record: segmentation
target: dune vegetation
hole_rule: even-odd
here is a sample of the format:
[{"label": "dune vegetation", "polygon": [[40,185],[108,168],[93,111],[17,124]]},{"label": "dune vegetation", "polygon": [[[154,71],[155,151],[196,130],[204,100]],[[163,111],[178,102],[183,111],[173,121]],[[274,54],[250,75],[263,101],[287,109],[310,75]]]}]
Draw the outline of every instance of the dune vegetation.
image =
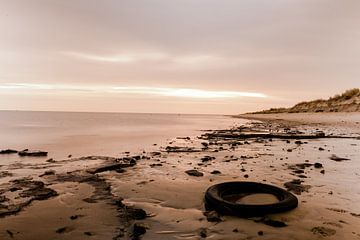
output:
[{"label": "dune vegetation", "polygon": [[311,101],[307,101],[301,102],[289,108],[273,108],[266,110],[255,112],[256,113],[266,114],[271,113],[291,113],[314,112],[360,112],[360,88],[354,88],[348,90],[341,94],[336,95],[327,99],[319,99]]}]

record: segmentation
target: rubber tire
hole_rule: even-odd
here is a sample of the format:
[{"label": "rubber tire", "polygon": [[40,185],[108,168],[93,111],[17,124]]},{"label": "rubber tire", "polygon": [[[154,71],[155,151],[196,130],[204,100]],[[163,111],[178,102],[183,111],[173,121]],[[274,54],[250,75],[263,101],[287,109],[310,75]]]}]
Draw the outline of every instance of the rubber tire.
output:
[{"label": "rubber tire", "polygon": [[[208,211],[213,210],[225,215],[234,215],[242,217],[246,217],[265,216],[263,215],[288,211],[298,207],[298,199],[294,195],[287,191],[278,187],[266,184],[253,182],[241,182],[227,182],[214,185],[208,188],[205,194],[205,207]],[[279,200],[279,202],[271,204],[256,205],[246,204],[240,204],[228,201],[223,198],[223,196],[234,194],[240,194],[242,193],[267,193],[276,196]]]}]

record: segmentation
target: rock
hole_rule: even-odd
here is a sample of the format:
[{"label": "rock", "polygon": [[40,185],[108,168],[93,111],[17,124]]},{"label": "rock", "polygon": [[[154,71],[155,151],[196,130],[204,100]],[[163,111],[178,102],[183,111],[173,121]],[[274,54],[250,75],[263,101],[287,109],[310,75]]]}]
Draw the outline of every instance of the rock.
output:
[{"label": "rock", "polygon": [[299,145],[303,144],[303,142],[299,140],[298,140],[294,142],[296,143],[295,144]]},{"label": "rock", "polygon": [[258,231],[258,235],[261,236],[265,235],[264,234],[263,231]]},{"label": "rock", "polygon": [[207,230],[205,228],[201,228],[199,234],[201,238],[206,238],[207,236]]},{"label": "rock", "polygon": [[215,211],[207,211],[209,212],[205,212],[204,214],[209,222],[220,222],[222,221],[220,215]]},{"label": "rock", "polygon": [[287,189],[287,190],[292,192],[298,195],[301,195],[302,192],[307,191],[312,187],[309,185],[303,185],[301,184],[301,180],[292,180],[292,181],[284,183],[284,185]]},{"label": "rock", "polygon": [[122,168],[130,167],[135,165],[136,164],[136,160],[132,161],[134,159],[132,159],[127,163],[120,163],[108,165],[93,169],[91,169],[87,170],[87,172],[92,174],[99,173],[107,171],[118,170]]},{"label": "rock", "polygon": [[319,147],[318,150],[320,151],[324,151],[325,149],[321,147]]},{"label": "rock", "polygon": [[316,162],[314,165],[315,168],[323,168],[323,165],[320,163]]},{"label": "rock", "polygon": [[48,175],[54,175],[55,173],[55,171],[53,170],[48,170],[46,171],[42,174],[38,176],[41,177]]},{"label": "rock", "polygon": [[220,174],[222,173],[218,170],[215,170],[210,173],[212,174]]},{"label": "rock", "polygon": [[138,220],[142,220],[146,218],[147,216],[147,214],[145,210],[136,208],[128,208],[127,211],[128,216],[132,219]]},{"label": "rock", "polygon": [[202,162],[210,161],[216,158],[214,157],[209,156],[205,156],[201,158]]},{"label": "rock", "polygon": [[155,163],[148,165],[153,168],[154,167],[159,166],[163,166],[163,164],[159,163]]},{"label": "rock", "polygon": [[269,218],[266,217],[262,219],[261,222],[269,226],[275,227],[278,228],[289,226],[284,222],[276,220],[273,220]]},{"label": "rock", "polygon": [[42,151],[28,151],[26,148],[25,150],[18,152],[19,157],[20,156],[24,156],[39,157],[44,157],[48,155],[48,152]]},{"label": "rock", "polygon": [[9,177],[13,176],[13,174],[7,171],[1,171],[0,174],[0,178]]},{"label": "rock", "polygon": [[184,172],[191,176],[200,177],[202,177],[204,174],[203,173],[198,171],[199,170],[191,169],[193,170],[188,170]]},{"label": "rock", "polygon": [[318,235],[322,237],[328,237],[334,235],[336,232],[336,230],[330,228],[322,227],[315,227],[311,229],[311,232],[316,235]]},{"label": "rock", "polygon": [[325,174],[325,170],[321,170],[320,172],[321,174]]},{"label": "rock", "polygon": [[148,227],[143,223],[135,223],[133,226],[133,239],[137,239],[142,235],[146,233]]},{"label": "rock", "polygon": [[340,161],[344,161],[349,160],[351,159],[336,156],[335,154],[332,154],[329,159],[330,159],[334,161],[338,161],[339,162]]},{"label": "rock", "polygon": [[0,154],[13,154],[19,152],[16,150],[11,149],[5,149],[7,150],[2,150],[1,149]]},{"label": "rock", "polygon": [[201,142],[202,145],[206,148],[207,148],[209,144],[206,142]]}]

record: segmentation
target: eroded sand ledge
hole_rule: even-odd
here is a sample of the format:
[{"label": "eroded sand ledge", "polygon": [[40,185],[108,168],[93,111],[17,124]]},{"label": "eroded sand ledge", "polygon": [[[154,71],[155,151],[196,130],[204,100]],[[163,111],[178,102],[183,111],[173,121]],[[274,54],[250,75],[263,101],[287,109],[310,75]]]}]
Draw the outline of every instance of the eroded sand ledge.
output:
[{"label": "eroded sand ledge", "polygon": [[[304,121],[294,120],[294,114],[276,115],[271,119],[267,113],[266,120],[261,122],[256,121],[227,130],[205,132],[202,136],[193,136],[171,140],[167,146],[162,146],[157,152],[136,154],[125,154],[116,158],[95,156],[61,160],[46,161],[47,159],[34,160],[26,157],[22,161],[1,166],[2,178],[6,183],[1,184],[1,195],[7,198],[1,204],[6,207],[24,198],[14,198],[13,193],[20,193],[26,189],[11,190],[13,184],[12,180],[19,179],[25,169],[30,173],[26,181],[40,181],[58,194],[42,200],[35,200],[16,214],[2,218],[0,224],[0,239],[30,239],[33,235],[40,239],[120,239],[137,238],[133,234],[134,222],[139,231],[146,229],[143,239],[198,239],[202,238],[221,239],[317,239],[326,237],[328,239],[360,239],[360,233],[357,228],[360,224],[360,189],[358,184],[360,173],[360,159],[357,121],[358,115],[349,117],[337,115],[343,120],[333,120],[328,124],[330,117],[317,114],[319,121],[314,121],[312,117],[307,118],[303,114]],[[203,197],[204,192],[210,185],[221,182],[240,180],[264,182],[289,189],[298,195],[300,203],[298,208],[290,212],[268,216],[272,220],[286,223],[287,227],[277,228],[266,225],[266,221],[259,219],[243,219],[227,216],[219,216],[219,222],[208,221],[204,214]],[[332,138],[302,139],[280,139],[259,137],[254,135],[238,138],[239,134],[259,133],[264,134],[317,134],[320,130],[327,136],[331,134],[355,137],[350,139]],[[336,161],[329,159],[334,155],[350,159],[346,161]],[[187,174],[187,170],[195,170],[203,174],[195,176]],[[230,134],[236,137],[224,137],[223,133]],[[146,214],[140,210],[130,209],[144,209]]]}]

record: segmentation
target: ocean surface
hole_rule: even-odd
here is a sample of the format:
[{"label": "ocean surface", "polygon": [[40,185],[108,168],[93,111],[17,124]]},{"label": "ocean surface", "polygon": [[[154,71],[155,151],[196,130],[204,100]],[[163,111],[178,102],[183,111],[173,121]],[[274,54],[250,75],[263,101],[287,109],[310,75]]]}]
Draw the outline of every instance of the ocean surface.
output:
[{"label": "ocean surface", "polygon": [[5,149],[9,148],[19,150],[25,149],[50,151],[48,156],[58,158],[65,157],[71,154],[74,157],[78,157],[92,155],[98,155],[115,156],[126,151],[135,152],[153,150],[157,150],[160,146],[164,146],[171,139],[178,137],[196,136],[201,134],[201,130],[212,129],[219,129],[242,124],[247,120],[236,119],[229,116],[217,115],[195,115],[173,114],[151,114],[117,113],[85,113],[63,112],[43,112],[21,111],[0,111],[0,149]]}]

